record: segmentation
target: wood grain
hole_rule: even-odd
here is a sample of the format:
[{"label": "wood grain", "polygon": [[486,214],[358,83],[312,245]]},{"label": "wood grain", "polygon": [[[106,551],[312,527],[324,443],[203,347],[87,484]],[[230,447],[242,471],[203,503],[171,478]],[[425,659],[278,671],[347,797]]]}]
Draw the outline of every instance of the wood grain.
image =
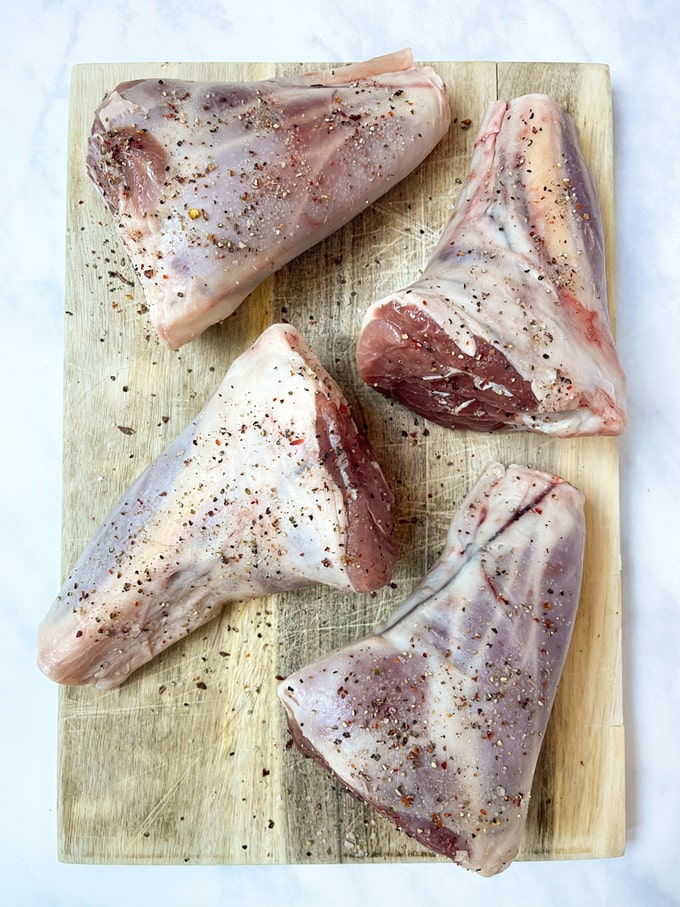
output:
[{"label": "wood grain", "polygon": [[618,451],[615,439],[554,440],[531,435],[487,435],[442,430],[375,394],[357,379],[353,349],[365,308],[374,300],[413,281],[432,252],[469,165],[477,127],[490,100],[536,91],[550,92],[574,115],[598,186],[606,225],[611,313],[614,318],[614,219],[611,97],[608,68],[593,64],[435,63],[448,84],[454,120],[448,135],[418,170],[343,229],[267,280],[231,318],[176,354],[167,351],[155,340],[145,313],[142,294],[111,223],[84,172],[85,147],[95,106],[117,82],[143,76],[231,80],[261,78],[303,69],[299,64],[121,64],[76,66],[73,71],[69,135],[64,430],[63,565],[66,573],[117,496],[190,420],[213,393],[232,360],[271,322],[287,318],[300,329],[348,395],[359,424],[364,424],[395,493],[402,556],[391,586],[374,596],[351,596],[321,587],[237,605],[134,675],[122,688],[108,692],[63,687],[59,703],[58,852],[63,861],[91,863],[251,863],[433,861],[434,857],[342,790],[323,771],[290,748],[284,715],[275,693],[278,677],[369,630],[401,601],[439,553],[454,509],[489,458],[525,463],[562,474],[586,493],[588,534],[583,595],[571,650],[537,771],[522,859],[614,856],[624,851],[624,759],[622,709]]}]

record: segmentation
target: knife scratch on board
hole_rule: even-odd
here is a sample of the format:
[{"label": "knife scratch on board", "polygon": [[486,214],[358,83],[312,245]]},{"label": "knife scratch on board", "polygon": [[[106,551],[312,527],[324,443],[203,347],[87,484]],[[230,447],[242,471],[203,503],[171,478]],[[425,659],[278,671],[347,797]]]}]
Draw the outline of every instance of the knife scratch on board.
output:
[{"label": "knife scratch on board", "polygon": [[148,829],[150,828],[161,813],[166,804],[171,800],[175,791],[179,789],[186,777],[190,774],[202,757],[204,752],[210,748],[206,746],[200,748],[196,755],[185,769],[146,815],[142,821],[138,833],[131,839],[136,842],[142,837],[147,836]]}]

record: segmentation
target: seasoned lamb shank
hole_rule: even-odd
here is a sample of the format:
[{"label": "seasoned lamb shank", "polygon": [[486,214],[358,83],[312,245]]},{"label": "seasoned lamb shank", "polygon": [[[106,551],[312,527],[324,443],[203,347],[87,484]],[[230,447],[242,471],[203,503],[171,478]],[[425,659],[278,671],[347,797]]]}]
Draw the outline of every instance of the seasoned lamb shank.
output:
[{"label": "seasoned lamb shank", "polygon": [[626,425],[625,380],[617,355],[608,316],[603,225],[594,183],[582,152],[574,122],[556,102],[545,95],[530,95],[490,104],[478,134],[470,172],[439,243],[421,278],[405,289],[373,304],[366,314],[356,351],[360,376],[374,389],[393,397],[421,415],[447,427],[483,430],[522,429],[560,436],[619,435]]},{"label": "seasoned lamb shank", "polygon": [[218,615],[224,604],[319,582],[358,593],[373,590],[389,581],[397,553],[392,536],[391,493],[366,439],[359,433],[341,391],[296,330],[289,325],[273,325],[233,363],[216,393],[196,419],[139,477],[115,505],[73,569],[39,630],[39,665],[50,678],[63,684],[91,684],[104,690],[121,684],[130,673],[175,642]]},{"label": "seasoned lamb shank", "polygon": [[301,752],[316,759],[350,789],[431,850],[487,877],[506,869],[521,846],[535,768],[571,638],[579,598],[584,544],[583,494],[561,478],[523,467],[490,463],[453,518],[444,551],[421,583],[387,622],[371,634],[292,674],[278,686],[293,738]]},{"label": "seasoned lamb shank", "polygon": [[88,171],[116,220],[120,235],[145,292],[153,324],[164,344],[175,350],[233,312],[263,279],[353,218],[415,168],[435,146],[449,127],[450,109],[444,84],[431,67],[415,66],[410,50],[335,69],[255,82],[211,83],[159,78],[122,83],[109,94],[96,111],[87,158]]}]

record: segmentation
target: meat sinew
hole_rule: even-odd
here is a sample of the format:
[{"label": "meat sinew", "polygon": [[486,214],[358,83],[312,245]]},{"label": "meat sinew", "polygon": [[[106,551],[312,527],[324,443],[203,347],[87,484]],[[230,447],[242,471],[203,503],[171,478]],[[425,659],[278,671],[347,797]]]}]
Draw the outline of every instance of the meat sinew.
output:
[{"label": "meat sinew", "polygon": [[582,493],[560,478],[527,468],[490,463],[455,515],[442,554],[425,578],[387,623],[371,634],[292,674],[278,686],[294,741],[302,753],[317,759],[345,785],[429,849],[487,877],[505,869],[516,856],[521,844],[536,764],[570,642],[579,598],[585,533]]},{"label": "meat sinew", "polygon": [[120,236],[143,286],[153,323],[163,343],[176,350],[233,312],[264,278],[350,220],[409,173],[428,155],[450,126],[450,110],[445,87],[433,68],[414,65],[410,50],[348,66],[286,78],[240,83],[189,82],[170,79],[149,79],[118,84],[97,109],[89,142],[87,168],[117,222]]},{"label": "meat sinew", "polygon": [[296,330],[289,325],[273,325],[233,363],[217,392],[187,429],[145,470],[114,506],[70,574],[39,630],[39,666],[52,680],[67,684],[90,684],[105,689],[121,684],[131,672],[220,613],[223,604],[318,583],[358,592],[373,590],[389,581],[396,558],[390,510],[393,498],[367,440],[358,430],[341,391]]},{"label": "meat sinew", "polygon": [[593,179],[580,147],[576,125],[566,112],[550,97],[535,94],[490,104],[480,128],[469,174],[436,249],[421,278],[406,289],[374,303],[367,312],[356,349],[360,376],[371,386],[443,426],[481,430],[514,429],[530,430],[562,437],[621,434],[626,424],[625,379],[616,351],[608,315],[603,224]]}]

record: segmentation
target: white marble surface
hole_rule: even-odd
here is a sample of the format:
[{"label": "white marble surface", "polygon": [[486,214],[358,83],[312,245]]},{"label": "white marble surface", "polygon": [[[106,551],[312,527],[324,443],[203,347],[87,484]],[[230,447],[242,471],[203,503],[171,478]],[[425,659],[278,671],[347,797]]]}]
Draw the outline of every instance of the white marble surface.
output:
[{"label": "white marble surface", "polygon": [[[1,358],[3,524],[0,644],[5,674],[5,729],[0,738],[0,874],[3,904],[18,905],[210,904],[339,905],[374,903],[573,905],[586,903],[654,906],[680,903],[680,854],[678,777],[680,709],[679,606],[675,576],[678,535],[673,514],[680,504],[678,415],[680,408],[678,265],[680,258],[679,181],[680,20],[673,0],[519,0],[515,2],[436,0],[269,0],[246,3],[96,0],[5,0],[1,62],[4,91],[1,156],[4,197],[2,256],[5,290],[0,298],[6,337]],[[481,880],[451,865],[359,867],[109,867],[60,865],[55,856],[56,690],[34,667],[34,630],[54,595],[59,574],[62,318],[64,282],[65,151],[70,67],[74,63],[119,60],[346,60],[363,58],[408,45],[420,59],[521,60],[603,62],[611,66],[615,108],[616,154],[618,339],[629,380],[630,427],[621,442],[624,579],[624,654],[628,803],[627,851],[621,859],[559,863],[518,863],[496,879]]]}]

